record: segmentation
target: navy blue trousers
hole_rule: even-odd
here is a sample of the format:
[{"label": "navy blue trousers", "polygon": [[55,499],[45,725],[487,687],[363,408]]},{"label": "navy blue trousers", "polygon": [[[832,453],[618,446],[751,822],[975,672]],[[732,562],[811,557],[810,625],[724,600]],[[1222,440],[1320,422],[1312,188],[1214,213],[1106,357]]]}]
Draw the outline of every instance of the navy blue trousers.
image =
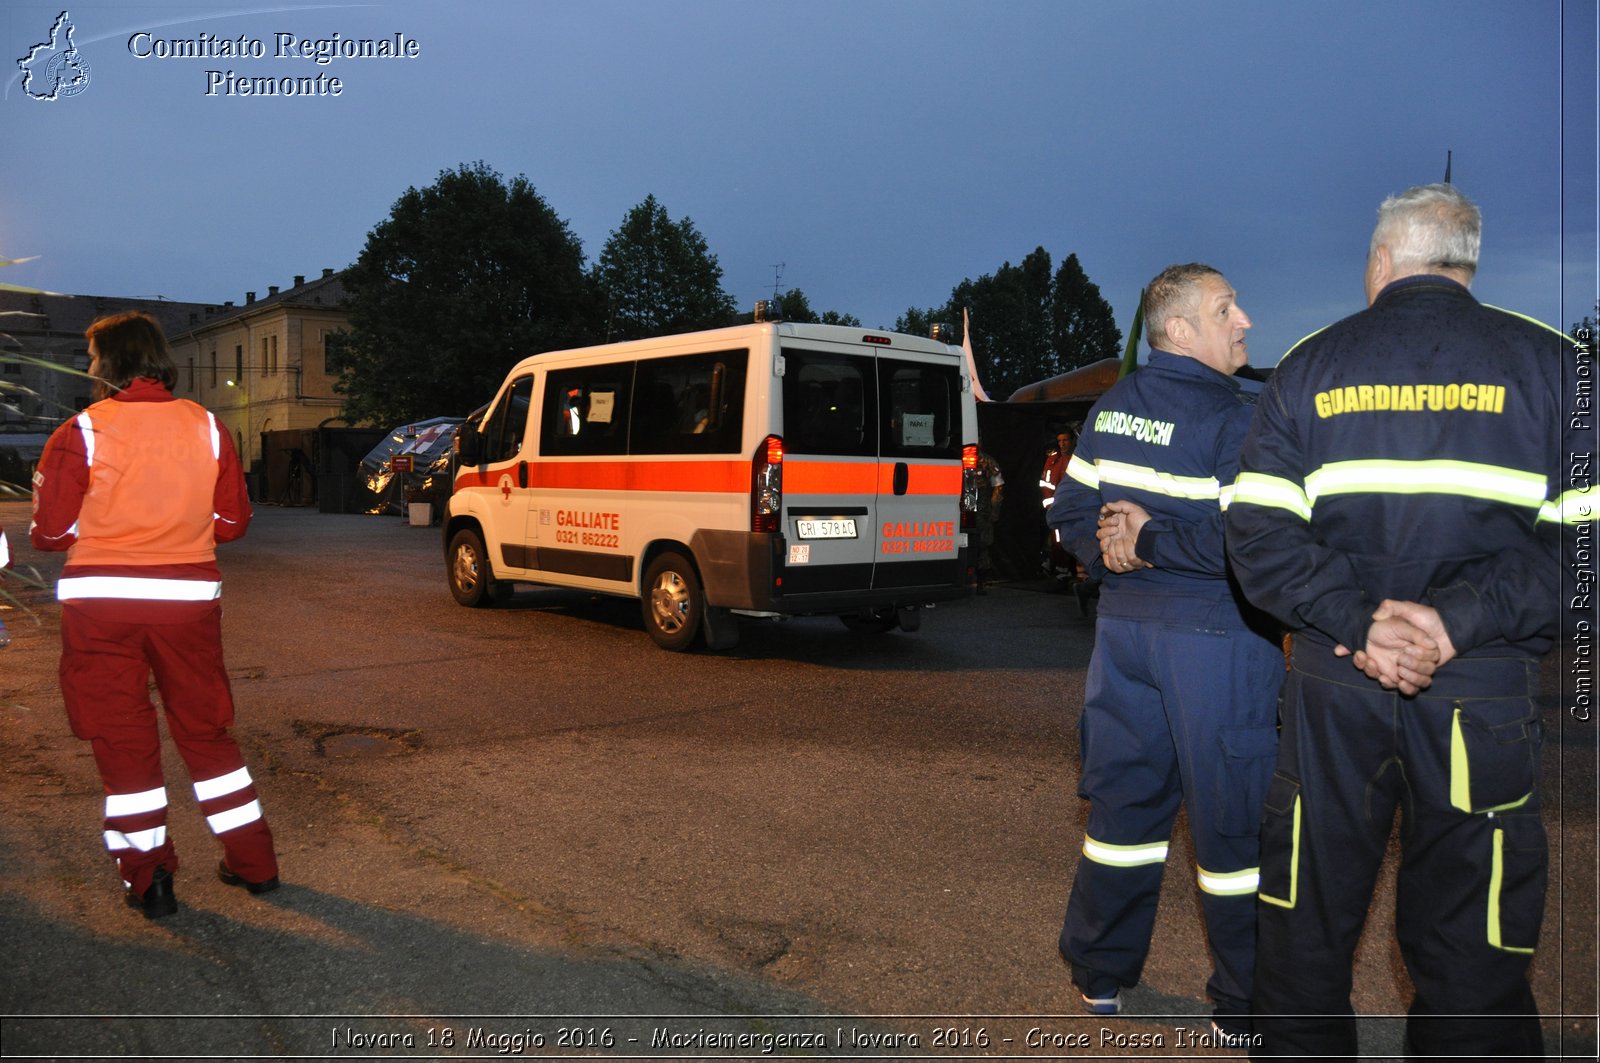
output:
[{"label": "navy blue trousers", "polygon": [[1205,921],[1214,967],[1206,986],[1220,1017],[1247,1014],[1253,973],[1259,825],[1276,747],[1276,702],[1285,667],[1280,646],[1250,631],[1215,631],[1182,624],[1100,617],[1080,727],[1082,763],[1080,795],[1091,802],[1086,834],[1060,937],[1060,951],[1072,968],[1075,985],[1094,998],[1137,984],[1150,947],[1168,841],[1180,803],[1187,807]]},{"label": "navy blue trousers", "polygon": [[1282,740],[1264,821],[1255,1026],[1262,1056],[1355,1057],[1358,1046],[1351,1004],[1352,962],[1398,807],[1402,815],[1395,932],[1416,995],[1406,1022],[1410,1051],[1419,1055],[1536,1057],[1542,1053],[1542,1035],[1526,972],[1540,933],[1547,873],[1546,839],[1539,808],[1542,723],[1531,699],[1536,663],[1526,659],[1457,659],[1440,670],[1430,688],[1414,699],[1385,691],[1323,645],[1300,642],[1284,694]]}]

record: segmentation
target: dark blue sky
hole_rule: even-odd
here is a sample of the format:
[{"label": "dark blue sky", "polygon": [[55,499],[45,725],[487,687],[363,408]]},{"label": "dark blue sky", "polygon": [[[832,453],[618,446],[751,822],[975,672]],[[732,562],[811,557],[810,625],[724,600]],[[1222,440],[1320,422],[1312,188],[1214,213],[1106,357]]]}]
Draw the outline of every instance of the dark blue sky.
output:
[{"label": "dark blue sky", "polygon": [[[67,6],[90,81],[80,93],[45,102],[26,95],[15,61],[47,37],[64,1],[9,0],[0,11],[7,74],[0,109],[0,257],[41,256],[0,278],[63,292],[221,302],[351,262],[401,192],[480,158],[507,177],[523,173],[581,238],[591,262],[626,211],[652,192],[675,218],[690,216],[724,267],[724,286],[743,308],[780,285],[805,289],[812,303],[886,326],[908,307],[942,304],[953,286],[1045,246],[1056,262],[1074,252],[1128,327],[1140,286],[1166,263],[1203,259],[1227,272],[1252,318],[1251,361],[1269,366],[1299,337],[1361,306],[1361,269],[1377,203],[1386,195],[1443,176],[1446,150],[1454,150],[1454,182],[1481,204],[1486,220],[1478,296],[1564,327],[1593,309],[1596,287],[1596,0],[1393,0],[1180,2],[877,0],[791,4],[681,0],[432,3],[404,0],[345,5],[89,2]],[[421,53],[414,59],[275,58],[278,32],[304,38],[411,38]],[[247,77],[339,77],[341,96],[207,96],[209,69]],[[263,42],[266,57],[140,58],[153,42],[202,36]]]}]

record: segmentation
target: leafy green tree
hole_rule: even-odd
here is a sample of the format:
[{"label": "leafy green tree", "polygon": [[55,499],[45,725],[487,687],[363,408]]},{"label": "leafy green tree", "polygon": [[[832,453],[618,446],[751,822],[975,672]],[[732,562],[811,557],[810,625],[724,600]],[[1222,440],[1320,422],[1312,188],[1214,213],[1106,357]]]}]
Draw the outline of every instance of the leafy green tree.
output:
[{"label": "leafy green tree", "polygon": [[861,321],[853,315],[843,314],[833,310],[824,311],[820,314],[813,310],[804,292],[798,288],[792,288],[778,297],[784,320],[799,323],[816,323],[860,327]]},{"label": "leafy green tree", "polygon": [[581,243],[523,176],[507,181],[481,161],[442,172],[427,189],[408,188],[393,205],[390,216],[372,230],[358,259],[344,274],[352,327],[329,351],[330,369],[338,374],[336,389],[345,396],[343,415],[353,423],[397,424],[437,415],[465,414],[489,399],[511,365],[525,355],[593,342],[598,305],[585,270]]},{"label": "leafy green tree", "polygon": [[930,323],[960,324],[964,307],[969,312],[974,358],[982,384],[991,396],[1003,400],[1018,388],[1121,353],[1121,333],[1115,323],[1112,309],[1086,274],[1075,254],[1071,254],[1052,275],[1051,255],[1039,246],[1018,264],[1004,263],[996,272],[956,284],[945,306],[925,309],[910,308],[896,323],[896,330],[926,335]]},{"label": "leafy green tree", "polygon": [[1122,344],[1122,334],[1115,322],[1114,312],[1095,284],[1089,280],[1076,255],[1070,253],[1055,274],[1052,301],[1052,322],[1051,337],[1057,373],[1089,365],[1104,358],[1117,356]]},{"label": "leafy green tree", "polygon": [[689,217],[674,223],[652,194],[627,213],[620,227],[612,233],[600,254],[594,275],[606,303],[606,335],[611,340],[629,340],[733,324],[736,304],[721,287],[722,269]]},{"label": "leafy green tree", "polygon": [[959,307],[953,320],[947,316],[947,307],[938,307],[922,308],[910,307],[895,320],[893,331],[910,335],[927,336],[931,334],[931,326],[935,324],[949,325],[961,321]]}]

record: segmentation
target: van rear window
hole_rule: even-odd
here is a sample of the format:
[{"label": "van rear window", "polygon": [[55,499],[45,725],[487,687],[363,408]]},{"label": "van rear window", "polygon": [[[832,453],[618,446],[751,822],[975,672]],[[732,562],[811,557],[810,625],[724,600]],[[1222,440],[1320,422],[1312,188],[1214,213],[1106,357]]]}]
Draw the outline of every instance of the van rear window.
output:
[{"label": "van rear window", "polygon": [[849,456],[877,456],[877,426],[873,412],[877,407],[874,361],[871,357],[785,349],[785,374],[783,378],[783,436],[786,450],[795,453]]},{"label": "van rear window", "polygon": [[954,366],[884,358],[879,360],[882,436],[881,455],[887,457],[959,458],[961,454],[960,379],[958,370]]},{"label": "van rear window", "polygon": [[959,458],[961,453],[961,403],[959,370],[953,364],[786,349],[783,383],[783,434],[786,450],[794,453],[851,456],[928,458]]}]

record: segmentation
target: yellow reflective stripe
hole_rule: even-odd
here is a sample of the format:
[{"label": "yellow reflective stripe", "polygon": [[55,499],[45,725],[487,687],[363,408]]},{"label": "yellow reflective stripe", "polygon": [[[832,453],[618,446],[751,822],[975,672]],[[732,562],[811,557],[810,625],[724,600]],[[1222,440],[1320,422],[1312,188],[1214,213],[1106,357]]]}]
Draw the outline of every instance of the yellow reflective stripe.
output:
[{"label": "yellow reflective stripe", "polygon": [[1281,898],[1269,895],[1263,892],[1257,893],[1260,900],[1289,910],[1296,906],[1298,890],[1298,870],[1300,859],[1301,821],[1301,804],[1300,797],[1297,793],[1294,800],[1292,815],[1291,852],[1289,894],[1288,898]]},{"label": "yellow reflective stripe", "polygon": [[1196,477],[1178,476],[1149,467],[1104,460],[1096,461],[1096,470],[1102,483],[1108,482],[1141,489],[1170,497],[1199,500],[1214,500],[1220,498],[1221,488],[1215,477]]},{"label": "yellow reflective stripe", "polygon": [[1514,801],[1489,808],[1473,809],[1471,801],[1470,764],[1461,725],[1461,709],[1456,707],[1452,717],[1450,747],[1450,798],[1452,806],[1465,813],[1487,813],[1513,810],[1526,804],[1531,800],[1532,791]]},{"label": "yellow reflective stripe", "polygon": [[1237,488],[1237,484],[1229,484],[1221,487],[1219,493],[1219,501],[1220,507],[1224,512],[1228,509],[1232,502]]},{"label": "yellow reflective stripe", "polygon": [[1302,487],[1287,479],[1258,472],[1241,472],[1235,485],[1232,500],[1233,504],[1245,503],[1286,510],[1309,522],[1312,514],[1311,505]]},{"label": "yellow reflective stripe", "polygon": [[1098,841],[1086,835],[1082,849],[1083,855],[1097,863],[1119,867],[1132,867],[1164,863],[1168,854],[1168,842],[1133,845],[1117,845]]},{"label": "yellow reflective stripe", "polygon": [[1197,865],[1197,882],[1200,889],[1209,894],[1220,896],[1250,895],[1256,892],[1259,884],[1259,868],[1248,868],[1237,872],[1225,873],[1211,872]]},{"label": "yellow reflective stripe", "polygon": [[1542,506],[1538,517],[1538,521],[1566,524],[1578,524],[1594,520],[1596,504],[1600,500],[1591,488],[1582,490],[1569,490],[1553,501],[1547,502]]},{"label": "yellow reflective stripe", "polygon": [[1490,304],[1482,303],[1483,307],[1507,314],[1540,327],[1560,337],[1570,344],[1575,344],[1573,337],[1542,321],[1519,312]]},{"label": "yellow reflective stripe", "polygon": [[1075,455],[1070,459],[1066,471],[1066,475],[1092,489],[1099,489],[1099,476],[1093,464]]},{"label": "yellow reflective stripe", "polygon": [[1537,509],[1544,504],[1547,492],[1546,478],[1542,475],[1509,468],[1478,463],[1448,460],[1401,461],[1390,460],[1353,460],[1328,464],[1306,476],[1306,496],[1313,506],[1322,496],[1355,493],[1381,493],[1402,494],[1439,493],[1494,501]]},{"label": "yellow reflective stripe", "polygon": [[1500,923],[1500,896],[1503,879],[1503,847],[1504,831],[1497,828],[1493,834],[1492,862],[1488,901],[1487,928],[1488,943],[1494,948],[1509,952],[1532,955],[1536,949],[1530,947],[1518,947],[1506,945],[1503,941]]},{"label": "yellow reflective stripe", "polygon": [[1461,711],[1458,706],[1453,712],[1451,724],[1450,749],[1450,799],[1452,806],[1463,812],[1471,813],[1469,764],[1460,722]]}]

